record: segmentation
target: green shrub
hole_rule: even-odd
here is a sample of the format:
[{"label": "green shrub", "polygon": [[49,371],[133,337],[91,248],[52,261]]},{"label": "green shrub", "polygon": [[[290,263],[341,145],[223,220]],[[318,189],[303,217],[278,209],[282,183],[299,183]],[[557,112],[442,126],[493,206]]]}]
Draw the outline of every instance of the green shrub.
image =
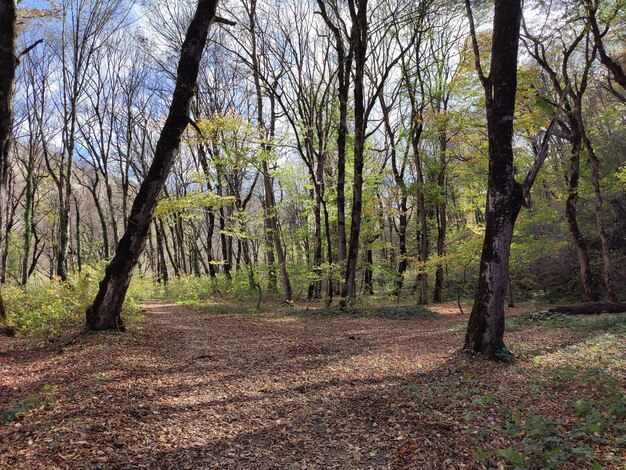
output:
[{"label": "green shrub", "polygon": [[[5,286],[2,291],[7,309],[9,323],[17,329],[25,333],[46,335],[47,336],[60,334],[69,330],[83,327],[85,320],[85,312],[97,293],[98,284],[103,274],[103,264],[93,267],[85,266],[80,274],[73,276],[66,282],[61,281],[57,278],[51,280],[39,281],[34,280],[25,286]],[[124,315],[137,314],[139,301],[154,294],[154,284],[151,279],[138,276],[131,282],[124,309]]]}]

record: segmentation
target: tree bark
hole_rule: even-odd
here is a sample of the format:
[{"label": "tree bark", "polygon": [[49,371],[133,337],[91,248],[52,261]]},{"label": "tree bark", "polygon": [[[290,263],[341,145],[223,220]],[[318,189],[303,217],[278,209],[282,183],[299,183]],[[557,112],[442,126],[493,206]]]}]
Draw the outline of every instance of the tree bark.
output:
[{"label": "tree bark", "polygon": [[[6,200],[6,186],[8,170],[8,164],[13,122],[13,102],[15,75],[17,60],[15,54],[16,49],[17,33],[16,21],[17,17],[16,4],[14,0],[0,0],[0,215],[3,211]],[[6,316],[4,301],[0,291],[0,320],[4,320]]]},{"label": "tree bark", "polygon": [[338,83],[339,119],[337,134],[337,179],[336,190],[338,249],[338,263],[343,263],[347,256],[347,239],[345,205],[345,180],[346,150],[348,131],[348,107],[351,73],[354,54],[352,42],[350,43],[347,52],[341,31],[338,26],[333,23],[328,14],[323,0],[318,0],[318,4],[325,22],[333,34],[335,41],[335,47],[337,54],[338,65],[337,69]]},{"label": "tree bark", "polygon": [[119,329],[121,325],[121,310],[133,271],[144,248],[158,198],[164,186],[180,144],[182,135],[188,123],[190,103],[193,96],[202,55],[207,39],[209,27],[215,16],[218,0],[199,0],[197,8],[185,37],[178,66],[176,85],[168,116],[162,130],[156,147],[153,161],[134,201],[129,218],[128,227],[118,245],[114,258],[106,269],[104,278],[101,282],[93,305],[86,311],[87,323],[91,330],[104,330]]},{"label": "tree bark", "polygon": [[354,112],[355,120],[353,196],[351,216],[350,238],[349,242],[344,286],[342,290],[342,297],[349,299],[356,295],[356,276],[359,246],[362,212],[362,204],[364,152],[366,133],[366,123],[365,94],[364,80],[368,31],[367,16],[367,0],[350,0],[349,3],[352,20],[355,64],[354,77]]},{"label": "tree bark", "polygon": [[[433,303],[440,303],[443,301],[444,267],[441,258],[445,256],[445,240],[447,228],[447,192],[446,187],[447,145],[448,141],[446,129],[446,125],[444,124],[439,127],[439,171],[437,183],[440,193],[436,210],[437,220],[437,252],[438,260],[435,277],[435,283],[433,295]],[[444,107],[444,112],[447,111]]]},{"label": "tree bark", "polygon": [[578,110],[578,117],[582,134],[583,143],[587,151],[587,156],[592,168],[592,184],[594,191],[595,199],[594,210],[595,208],[596,225],[601,244],[602,251],[604,280],[607,293],[608,300],[612,302],[617,302],[617,296],[615,291],[609,238],[606,231],[604,220],[604,216],[603,199],[600,184],[600,163],[590,140],[583,125],[581,112]]},{"label": "tree bark", "polygon": [[522,0],[496,0],[493,24],[493,35],[490,72],[487,78],[482,73],[469,1],[465,0],[470,18],[476,62],[476,67],[485,90],[489,148],[489,164],[485,238],[482,251],[478,286],[466,333],[464,348],[472,353],[480,352],[491,358],[509,360],[511,355],[504,343],[504,305],[508,275],[510,248],[514,225],[522,205],[522,186],[514,179],[512,140],[517,80],[517,60],[522,10]]},{"label": "tree bark", "polygon": [[588,19],[598,52],[599,58],[602,63],[612,74],[615,80],[626,90],[626,73],[620,64],[607,54],[603,39],[603,34],[600,30],[596,17],[598,2],[593,0],[584,0],[588,10]]},{"label": "tree bark", "polygon": [[573,240],[581,274],[581,284],[583,300],[588,301],[594,301],[599,299],[593,282],[587,246],[584,238],[578,226],[577,215],[578,190],[580,170],[580,159],[581,145],[579,140],[575,140],[572,145],[570,164],[568,179],[568,187],[569,193],[566,201],[565,214],[569,230]]}]

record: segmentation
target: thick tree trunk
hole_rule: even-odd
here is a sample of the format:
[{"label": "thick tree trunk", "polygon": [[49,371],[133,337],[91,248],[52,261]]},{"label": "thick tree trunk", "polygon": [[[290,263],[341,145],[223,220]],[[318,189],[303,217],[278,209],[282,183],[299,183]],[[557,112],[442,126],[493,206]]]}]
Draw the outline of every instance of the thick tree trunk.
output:
[{"label": "thick tree trunk", "polygon": [[[15,74],[17,60],[15,54],[17,33],[16,18],[17,20],[16,4],[14,0],[0,0],[0,214],[3,213],[6,202],[6,186],[8,170],[8,163],[13,121],[13,101]],[[6,314],[4,302],[0,291],[0,321],[4,321]]]},{"label": "thick tree trunk", "polygon": [[[482,251],[478,287],[465,338],[465,349],[474,352],[480,352],[491,358],[510,359],[511,355],[504,345],[504,306],[508,276],[510,248],[514,225],[522,205],[522,187],[514,178],[512,141],[517,79],[517,61],[522,4],[521,0],[496,0],[494,20],[490,77],[484,77],[477,56],[478,72],[485,89],[489,146],[489,167],[485,238]],[[472,34],[476,45],[475,30]],[[469,11],[469,0],[465,1]]]},{"label": "thick tree trunk", "polygon": [[0,0],[0,185],[5,186],[8,169],[8,162],[13,121],[13,103],[14,85],[17,62],[16,54],[16,40],[17,36],[16,23],[16,4],[14,0]]},{"label": "thick tree trunk", "polygon": [[164,186],[180,144],[180,140],[189,120],[189,109],[198,75],[200,61],[206,43],[209,27],[215,16],[218,0],[199,0],[197,8],[185,37],[178,66],[176,85],[168,116],[162,130],[156,148],[153,161],[134,201],[129,218],[128,228],[119,242],[114,258],[106,269],[104,278],[100,284],[98,293],[93,304],[87,311],[87,324],[91,330],[107,330],[121,328],[121,310],[134,268],[144,248],[158,198]]}]

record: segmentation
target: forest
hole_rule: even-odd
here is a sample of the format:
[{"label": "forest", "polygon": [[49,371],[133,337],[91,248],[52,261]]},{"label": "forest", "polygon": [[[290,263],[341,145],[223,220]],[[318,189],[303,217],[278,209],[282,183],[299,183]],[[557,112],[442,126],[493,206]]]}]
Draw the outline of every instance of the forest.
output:
[{"label": "forest", "polygon": [[617,0],[0,0],[0,468],[211,468],[622,469],[626,461],[626,2]]}]

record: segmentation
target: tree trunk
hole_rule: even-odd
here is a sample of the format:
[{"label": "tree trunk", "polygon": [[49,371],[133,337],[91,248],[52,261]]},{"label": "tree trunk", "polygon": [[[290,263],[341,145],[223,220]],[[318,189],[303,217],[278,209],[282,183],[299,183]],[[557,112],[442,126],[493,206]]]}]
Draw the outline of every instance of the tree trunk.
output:
[{"label": "tree trunk", "polygon": [[367,0],[356,0],[358,7],[355,8],[355,1],[351,0],[350,5],[353,32],[355,64],[354,77],[354,113],[355,119],[353,197],[351,216],[350,238],[349,242],[344,286],[342,290],[342,297],[349,300],[356,295],[356,276],[362,213],[362,204],[364,153],[366,133],[366,115],[364,90],[364,81],[368,30],[367,17]]},{"label": "tree trunk", "polygon": [[29,269],[31,245],[33,233],[34,217],[33,219],[34,207],[33,166],[33,160],[32,155],[33,151],[32,146],[29,150],[29,157],[26,170],[24,217],[24,244],[21,279],[21,285],[26,285],[29,277],[28,271]]},{"label": "tree trunk", "polygon": [[446,183],[447,149],[447,132],[444,124],[439,130],[439,171],[437,183],[440,191],[439,198],[436,210],[437,222],[437,252],[438,260],[435,277],[435,285],[433,295],[433,303],[441,303],[443,299],[444,270],[441,258],[445,256],[445,240],[447,228],[447,198]]},{"label": "tree trunk", "polygon": [[[504,346],[504,305],[508,275],[510,248],[514,225],[522,205],[522,187],[514,178],[512,141],[517,79],[517,60],[522,9],[521,0],[496,0],[493,24],[493,35],[490,77],[483,76],[478,54],[476,58],[478,72],[485,89],[489,148],[489,167],[486,212],[486,229],[481,258],[478,287],[465,338],[465,349],[474,352],[480,352],[491,358],[510,360],[511,354]],[[475,54],[479,52],[473,30]],[[469,0],[466,0],[466,5],[471,16]]]},{"label": "tree trunk", "polygon": [[79,205],[78,198],[74,197],[75,207],[75,244],[76,242],[75,248],[77,259],[77,267],[78,273],[82,273],[82,251],[81,242],[80,219],[80,209]]},{"label": "tree trunk", "polygon": [[100,284],[98,293],[92,306],[88,308],[86,315],[88,327],[92,330],[102,330],[119,329],[121,325],[121,310],[134,268],[143,250],[159,195],[162,191],[179,147],[181,138],[189,119],[188,114],[197,79],[201,57],[206,43],[209,27],[215,15],[218,0],[199,0],[197,8],[185,37],[178,66],[176,85],[168,116],[162,130],[155,151],[153,160],[145,179],[141,185],[132,207],[127,229],[119,242],[114,258],[106,269],[104,278]]},{"label": "tree trunk", "polygon": [[607,293],[608,300],[612,302],[617,302],[617,297],[614,286],[610,244],[604,222],[604,218],[603,199],[600,184],[600,164],[590,139],[587,135],[582,120],[582,116],[579,108],[578,113],[578,117],[582,133],[583,142],[587,151],[587,155],[592,169],[592,185],[594,189],[595,201],[594,205],[597,231],[601,242],[602,251],[604,280]]},{"label": "tree trunk", "polygon": [[577,217],[578,187],[579,182],[580,160],[581,144],[577,138],[572,145],[568,182],[569,194],[566,202],[565,213],[568,227],[574,243],[581,274],[581,283],[583,298],[584,301],[594,301],[598,300],[598,296],[594,286],[587,247],[583,236],[578,226]]},{"label": "tree trunk", "polygon": [[353,56],[353,46],[351,42],[347,52],[344,43],[342,33],[338,26],[333,23],[328,14],[323,0],[318,0],[322,15],[327,25],[332,32],[334,37],[338,61],[337,73],[338,81],[339,119],[337,133],[337,177],[336,192],[338,248],[338,263],[343,263],[347,256],[347,240],[345,206],[345,180],[346,150],[348,131],[348,109],[350,84]]}]

